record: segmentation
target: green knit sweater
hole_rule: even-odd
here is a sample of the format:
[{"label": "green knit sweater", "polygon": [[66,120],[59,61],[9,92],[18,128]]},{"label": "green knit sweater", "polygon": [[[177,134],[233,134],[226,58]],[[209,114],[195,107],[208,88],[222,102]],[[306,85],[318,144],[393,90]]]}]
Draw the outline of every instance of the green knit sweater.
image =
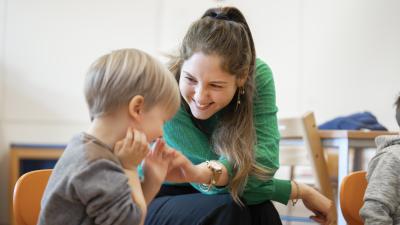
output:
[{"label": "green knit sweater", "polygon": [[[277,109],[275,101],[275,89],[271,69],[262,61],[257,58],[256,65],[256,74],[255,78],[256,88],[256,96],[254,99],[254,120],[257,138],[257,144],[255,147],[255,156],[258,163],[264,166],[272,169],[274,173],[279,167],[279,141],[280,137],[277,125]],[[203,132],[195,126],[189,113],[182,106],[175,116],[164,125],[164,137],[168,145],[180,151],[196,165],[207,160],[218,160],[225,165],[228,170],[229,176],[232,177],[232,167],[225,157],[219,156],[213,151],[213,147],[210,143],[210,135]],[[250,176],[241,197],[245,200],[247,204],[257,204],[268,200],[272,200],[287,204],[291,191],[291,185],[289,180],[281,180],[273,178],[267,181],[262,181],[253,176]],[[200,188],[198,184],[191,185],[205,194],[225,193],[229,190],[214,188],[208,192]],[[212,129],[218,121],[217,115],[215,115],[203,122],[202,125]]]}]

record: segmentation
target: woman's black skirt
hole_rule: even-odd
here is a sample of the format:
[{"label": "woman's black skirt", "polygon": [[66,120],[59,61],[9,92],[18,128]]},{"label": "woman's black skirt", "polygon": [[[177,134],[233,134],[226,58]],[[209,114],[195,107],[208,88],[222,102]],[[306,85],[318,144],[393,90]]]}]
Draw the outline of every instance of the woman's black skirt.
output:
[{"label": "woman's black skirt", "polygon": [[235,203],[229,194],[210,195],[206,195],[199,192],[191,186],[181,186],[163,185],[159,193],[149,206],[147,216],[145,221],[145,225],[280,225],[282,224],[278,213],[271,201],[267,201],[256,205],[248,205],[241,207]]}]

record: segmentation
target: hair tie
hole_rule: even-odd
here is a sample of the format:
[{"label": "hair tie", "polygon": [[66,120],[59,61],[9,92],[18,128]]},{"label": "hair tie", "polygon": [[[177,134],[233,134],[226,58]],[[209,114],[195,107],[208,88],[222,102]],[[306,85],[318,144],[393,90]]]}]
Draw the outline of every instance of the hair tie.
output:
[{"label": "hair tie", "polygon": [[221,20],[225,20],[230,21],[230,19],[226,14],[220,13],[212,12],[209,16],[213,18]]},{"label": "hair tie", "polygon": [[215,18],[217,19],[224,20],[230,20],[230,19],[227,15],[221,14],[217,14]]}]

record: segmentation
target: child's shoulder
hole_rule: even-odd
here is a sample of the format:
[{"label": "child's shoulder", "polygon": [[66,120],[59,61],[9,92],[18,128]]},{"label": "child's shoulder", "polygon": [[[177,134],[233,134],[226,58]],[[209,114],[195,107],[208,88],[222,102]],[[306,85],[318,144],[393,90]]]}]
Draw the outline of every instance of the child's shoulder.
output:
[{"label": "child's shoulder", "polygon": [[368,178],[373,173],[386,173],[392,171],[400,171],[400,136],[394,135],[388,136],[380,136],[376,138],[377,150],[376,154],[372,158],[368,164]]},{"label": "child's shoulder", "polygon": [[66,148],[63,154],[58,161],[55,170],[58,167],[67,168],[71,167],[76,172],[98,161],[105,161],[120,167],[119,159],[113,154],[113,150],[105,144],[93,137],[83,132],[76,135],[71,139]]},{"label": "child's shoulder", "polygon": [[375,140],[377,148],[377,152],[376,156],[382,156],[386,155],[386,153],[392,154],[397,157],[400,157],[400,135],[381,135],[383,136],[378,136]]},{"label": "child's shoulder", "polygon": [[114,155],[113,150],[113,146],[110,146],[106,144],[100,140],[86,133],[82,133],[80,137],[82,142],[82,149],[84,153],[85,157],[85,158],[88,162],[92,162],[98,160],[103,159],[111,161],[117,163],[119,162],[118,158]]}]

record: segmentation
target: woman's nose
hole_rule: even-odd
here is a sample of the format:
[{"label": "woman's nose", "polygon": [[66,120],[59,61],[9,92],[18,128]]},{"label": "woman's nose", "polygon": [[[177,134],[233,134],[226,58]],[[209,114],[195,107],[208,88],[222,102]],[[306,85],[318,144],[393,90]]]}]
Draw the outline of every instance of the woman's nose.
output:
[{"label": "woman's nose", "polygon": [[200,87],[195,90],[194,98],[196,102],[201,103],[206,99],[208,94],[206,89],[205,89],[201,87]]}]

